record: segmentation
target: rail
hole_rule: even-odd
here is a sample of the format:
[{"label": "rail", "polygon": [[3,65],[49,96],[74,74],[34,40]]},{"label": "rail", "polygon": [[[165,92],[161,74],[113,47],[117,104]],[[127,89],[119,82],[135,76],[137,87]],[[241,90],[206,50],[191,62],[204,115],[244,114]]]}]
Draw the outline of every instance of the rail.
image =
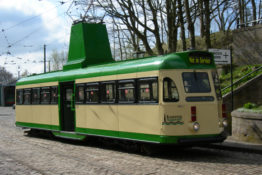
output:
[{"label": "rail", "polygon": [[255,72],[256,72],[262,68],[262,66],[260,66],[260,67],[249,73],[245,75],[235,82],[230,85],[229,85],[222,89],[222,91],[223,91],[229,88],[230,87],[235,85],[239,83],[240,81],[241,83],[241,79],[242,80],[248,76],[254,73]]}]

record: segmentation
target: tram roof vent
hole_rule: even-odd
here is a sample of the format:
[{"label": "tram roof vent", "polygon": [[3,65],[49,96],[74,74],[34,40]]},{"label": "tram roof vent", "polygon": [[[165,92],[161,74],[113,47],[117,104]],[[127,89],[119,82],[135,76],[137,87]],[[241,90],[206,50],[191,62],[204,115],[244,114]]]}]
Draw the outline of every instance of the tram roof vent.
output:
[{"label": "tram roof vent", "polygon": [[82,68],[86,67],[90,65],[99,64],[109,62],[113,62],[113,60],[111,52],[110,47],[106,26],[103,24],[87,23],[82,21],[72,25],[71,30],[70,42],[69,47],[68,58],[67,63],[63,66],[63,70],[68,70]]}]

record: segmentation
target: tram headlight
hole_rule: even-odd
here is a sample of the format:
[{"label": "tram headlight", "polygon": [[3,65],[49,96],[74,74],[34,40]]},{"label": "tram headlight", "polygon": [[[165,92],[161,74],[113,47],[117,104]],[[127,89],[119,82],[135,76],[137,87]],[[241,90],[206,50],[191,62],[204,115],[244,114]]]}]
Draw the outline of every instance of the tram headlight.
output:
[{"label": "tram headlight", "polygon": [[223,127],[227,127],[228,126],[228,122],[227,119],[224,119],[222,122]]},{"label": "tram headlight", "polygon": [[194,122],[193,125],[193,129],[194,131],[198,131],[200,128],[200,124],[198,122]]}]

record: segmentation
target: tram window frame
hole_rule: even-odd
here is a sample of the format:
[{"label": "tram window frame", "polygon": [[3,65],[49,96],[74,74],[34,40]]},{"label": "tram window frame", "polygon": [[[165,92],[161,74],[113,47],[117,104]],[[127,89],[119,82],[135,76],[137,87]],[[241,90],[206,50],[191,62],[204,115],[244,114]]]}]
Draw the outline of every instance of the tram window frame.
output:
[{"label": "tram window frame", "polygon": [[[85,84],[76,84],[76,93],[75,97],[76,95],[76,101],[75,99],[76,104],[84,104],[86,100],[86,89]],[[83,99],[80,99],[80,93],[79,89],[82,88],[83,88]]]},{"label": "tram window frame", "polygon": [[[43,104],[50,104],[51,100],[51,90],[50,92],[51,88],[49,87],[41,87],[40,98],[40,103]],[[48,100],[43,100],[43,94],[49,94]]]},{"label": "tram window frame", "polygon": [[[98,83],[86,83],[85,86],[84,90],[85,98],[85,103],[88,104],[96,104],[100,103],[100,84]],[[97,97],[95,98],[97,98],[96,101],[92,101],[90,97],[89,99],[89,97],[94,94],[91,93],[93,93],[96,92],[95,94],[96,94]],[[91,87],[96,87],[92,89],[93,88],[89,89],[88,88]],[[88,96],[87,94],[88,92]]]},{"label": "tram window frame", "polygon": [[[132,103],[135,103],[136,101],[136,85],[135,80],[119,80],[117,84],[118,85],[117,87],[118,103],[125,103],[123,104],[130,103],[128,104]],[[124,94],[130,93],[129,92],[128,93],[129,89],[133,89],[132,95],[133,93],[133,99],[129,100],[123,99],[121,97],[121,91],[124,90]],[[121,86],[126,84],[132,84],[132,87],[127,87],[123,86],[123,87]]]},{"label": "tram window frame", "polygon": [[[178,102],[179,100],[179,94],[178,89],[175,82],[170,78],[169,77],[165,77],[163,80],[163,101],[166,102]],[[175,88],[177,93],[177,98],[172,98],[172,88]],[[165,87],[165,83],[167,80],[167,87],[168,85],[167,89],[168,93],[167,91],[168,98],[165,98],[165,91],[166,93],[165,89],[166,91]],[[172,82],[174,83],[174,87],[171,86]]]},{"label": "tram window frame", "polygon": [[[32,96],[32,100],[31,98],[32,104],[40,104],[40,88],[32,88],[32,93],[31,91]],[[35,91],[37,91],[36,96],[35,95]]]},{"label": "tram window frame", "polygon": [[[51,93],[50,100],[51,102],[49,103],[54,104],[58,104],[58,87],[56,86],[51,86],[50,89],[50,95]],[[53,95],[54,93],[55,92],[56,95],[55,96]],[[55,91],[53,91],[54,89]]]},{"label": "tram window frame", "polygon": [[[104,103],[113,104],[117,102],[116,91],[116,81],[110,81],[106,82],[101,82],[100,87],[101,87],[100,92],[101,99],[101,103]],[[107,97],[110,92],[106,87],[108,85],[110,86],[111,84],[113,89],[112,91],[113,93],[112,98],[113,96],[112,100],[107,99]]]},{"label": "tram window frame", "polygon": [[[32,101],[32,95],[31,97],[32,94],[31,93],[32,89],[30,88],[26,88],[28,89],[24,89],[23,94],[23,104],[27,105],[31,105]],[[24,96],[29,95],[29,99],[27,102],[27,98]]]},{"label": "tram window frame", "polygon": [[[151,77],[149,78],[140,78],[137,80],[138,84],[137,86],[138,96],[138,103],[158,103],[159,99],[159,88],[158,77]],[[141,97],[141,84],[148,84],[149,86],[149,100],[142,100]],[[154,98],[153,89],[153,83],[156,83],[156,98]]]},{"label": "tram window frame", "polygon": [[[23,104],[23,99],[25,98],[23,97],[23,89],[18,89],[16,90],[16,103],[17,105],[22,105]],[[20,94],[20,92],[22,93]],[[20,95],[21,95],[21,96]],[[20,97],[19,96],[20,96]]]}]

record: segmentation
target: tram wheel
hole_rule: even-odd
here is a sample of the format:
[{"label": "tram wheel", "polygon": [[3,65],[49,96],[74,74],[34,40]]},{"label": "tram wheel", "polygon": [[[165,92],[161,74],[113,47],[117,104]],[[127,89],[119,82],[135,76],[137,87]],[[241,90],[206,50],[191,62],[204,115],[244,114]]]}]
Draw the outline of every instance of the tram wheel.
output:
[{"label": "tram wheel", "polygon": [[155,145],[151,144],[141,144],[140,149],[142,154],[144,154],[148,156],[152,156],[156,154],[157,152],[157,147]]}]

